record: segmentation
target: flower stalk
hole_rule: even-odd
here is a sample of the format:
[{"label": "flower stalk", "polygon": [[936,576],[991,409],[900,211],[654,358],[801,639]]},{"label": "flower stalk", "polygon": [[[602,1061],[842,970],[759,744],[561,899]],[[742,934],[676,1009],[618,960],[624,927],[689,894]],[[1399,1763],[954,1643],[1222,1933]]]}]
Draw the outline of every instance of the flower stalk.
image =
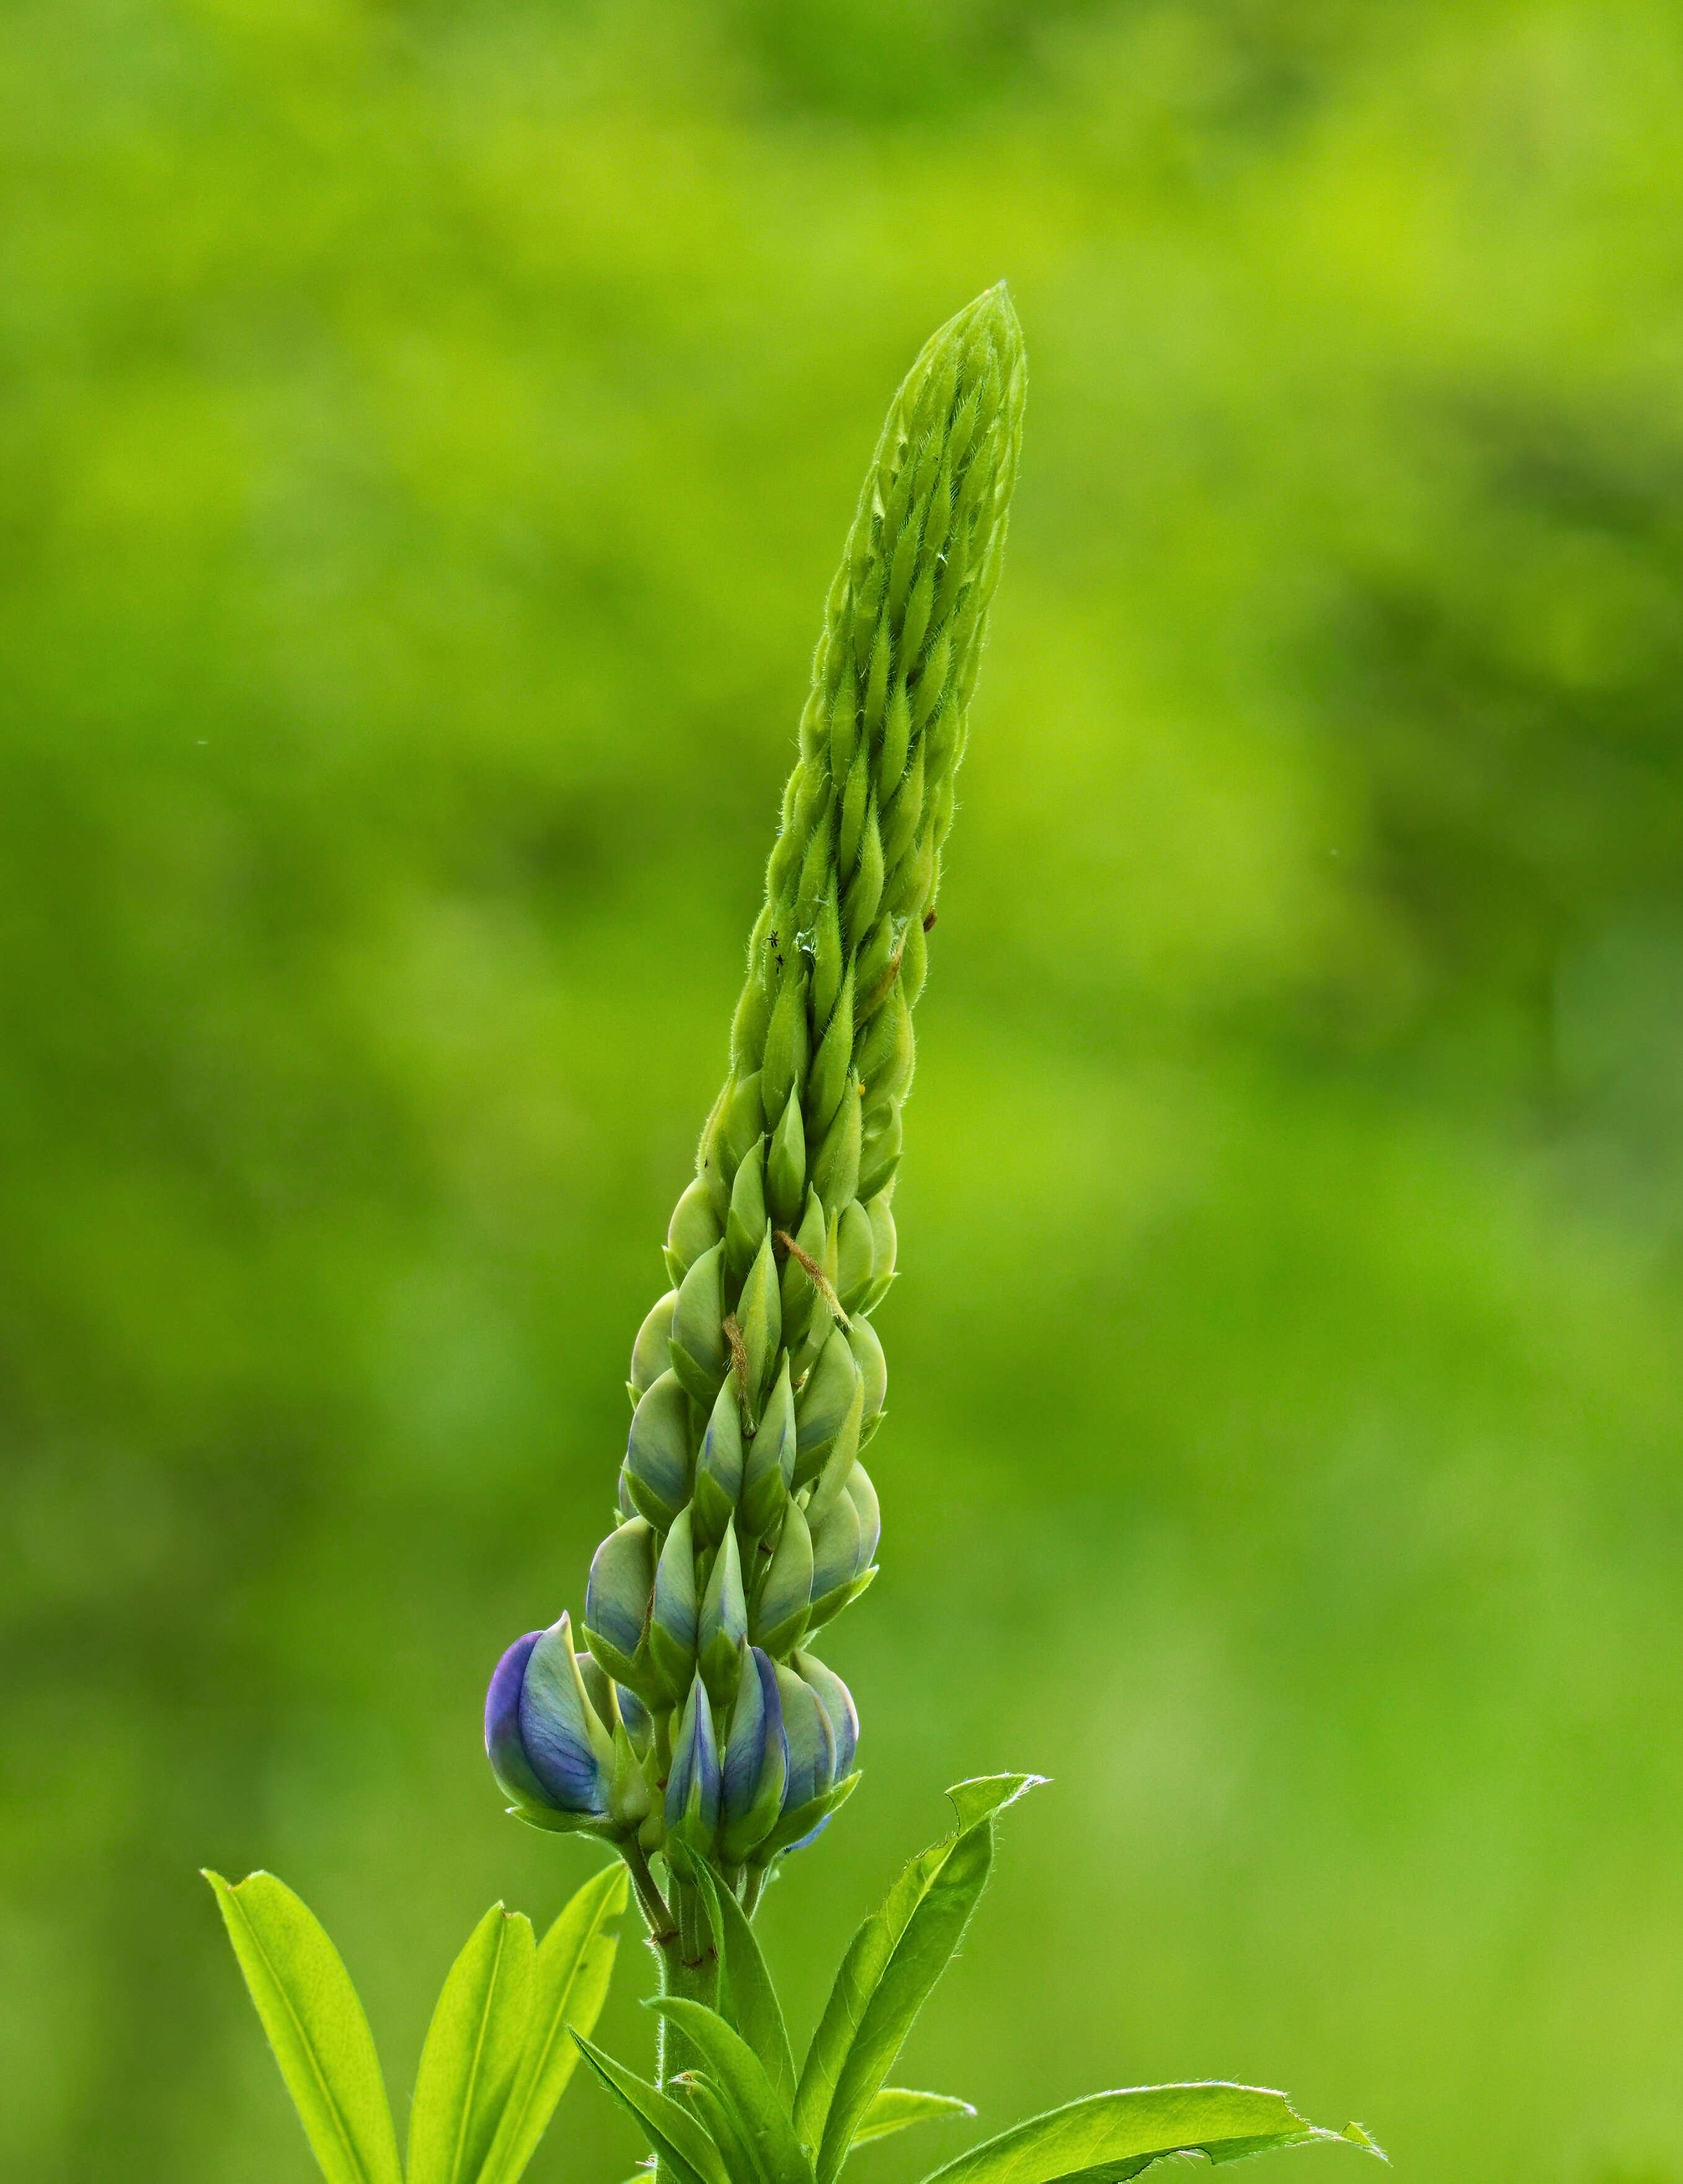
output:
[{"label": "flower stalk", "polygon": [[913,1032],[990,604],[997,582],[1020,438],[1025,368],[1016,315],[1003,284],[980,296],[930,337],[896,396],[866,476],[826,609],[730,1041],[730,1066],[664,1239],[668,1286],[636,1333],[628,1384],[633,1412],[617,1491],[621,1520],[595,1552],[577,1643],[569,1618],[515,1642],[498,1665],[486,1705],[486,1749],[514,1811],[536,1825],[605,1837],[625,1858],[671,1996],[714,2001],[719,1971],[696,1860],[705,1862],[751,1915],[775,1861],[816,1837],[854,1785],[859,1719],[851,1694],[812,1645],[875,1578],[881,1516],[864,1455],[884,1418],[887,1366],[872,1318],[896,1276],[894,1189],[916,1050]]}]

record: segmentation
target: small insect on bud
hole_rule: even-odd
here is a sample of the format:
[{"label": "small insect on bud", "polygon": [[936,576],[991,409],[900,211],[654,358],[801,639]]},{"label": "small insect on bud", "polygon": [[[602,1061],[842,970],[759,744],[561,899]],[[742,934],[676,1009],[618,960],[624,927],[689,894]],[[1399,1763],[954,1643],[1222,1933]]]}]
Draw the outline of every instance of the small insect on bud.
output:
[{"label": "small insect on bud", "polygon": [[634,1518],[609,1535],[598,1547],[592,1563],[586,1586],[584,1628],[589,1650],[610,1675],[622,1682],[642,1680],[644,1643],[654,1583],[654,1533],[644,1518]]},{"label": "small insect on bud", "polygon": [[691,1266],[680,1287],[674,1313],[671,1344],[673,1369],[686,1390],[698,1401],[709,1407],[726,1367],[726,1346],[723,1329],[723,1246],[721,1243],[705,1252]]},{"label": "small insect on bud", "polygon": [[736,1685],[739,1646],[747,1635],[747,1618],[739,1551],[733,1527],[726,1530],[715,1557],[700,1610],[697,1630],[697,1658],[701,1675],[717,1703],[727,1704]]},{"label": "small insect on bud", "polygon": [[675,1704],[681,1699],[694,1674],[697,1641],[698,1607],[691,1513],[687,1508],[680,1513],[669,1532],[656,1569],[648,1635],[650,1658],[664,1685],[668,1698]]},{"label": "small insect on bud", "polygon": [[666,1832],[703,1857],[711,1853],[718,1825],[721,1790],[721,1768],[716,1736],[708,1696],[698,1675],[692,1681],[675,1740],[665,1799]]},{"label": "small insect on bud", "polygon": [[738,1521],[746,1539],[756,1540],[770,1533],[780,1516],[792,1484],[796,1448],[796,1428],[789,1361],[786,1352],[776,1382],[764,1410],[757,1432],[747,1448]]},{"label": "small insect on bud", "polygon": [[719,1860],[727,1866],[741,1864],[767,1836],[782,1811],[788,1764],[777,1670],[763,1650],[745,1646],[742,1648],[736,1698],[722,1766],[722,1817],[719,1844]]},{"label": "small insect on bud", "polygon": [[623,1476],[634,1509],[658,1530],[667,1530],[692,1491],[688,1401],[675,1372],[669,1370],[658,1377],[640,1400],[631,1424]]},{"label": "small insect on bud", "polygon": [[492,1677],[486,1706],[485,1742],[494,1774],[518,1816],[534,1825],[556,1831],[615,1832],[609,1806],[615,1758],[613,1737],[590,1703],[573,1644],[569,1617],[564,1613],[547,1631],[529,1633],[505,1651]]},{"label": "small insect on bud", "polygon": [[714,1401],[698,1458],[692,1511],[698,1546],[713,1546],[729,1529],[743,1486],[744,1451],[737,1391],[732,1378],[727,1376]]},{"label": "small insect on bud", "polygon": [[787,1653],[804,1633],[810,1604],[813,1565],[812,1541],[804,1513],[795,1502],[788,1503],[777,1545],[751,1613],[751,1635],[774,1659]]}]

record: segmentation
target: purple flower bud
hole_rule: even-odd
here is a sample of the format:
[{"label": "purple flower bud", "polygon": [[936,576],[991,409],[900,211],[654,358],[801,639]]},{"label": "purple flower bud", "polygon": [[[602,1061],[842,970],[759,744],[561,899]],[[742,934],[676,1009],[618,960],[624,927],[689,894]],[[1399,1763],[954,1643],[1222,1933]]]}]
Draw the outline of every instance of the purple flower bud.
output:
[{"label": "purple flower bud", "polygon": [[836,1777],[836,1740],[827,1713],[815,1691],[792,1669],[779,1666],[776,1671],[788,1756],[787,1774],[783,1805],[784,1814],[791,1814],[829,1790]]},{"label": "purple flower bud", "polygon": [[528,1634],[507,1650],[492,1674],[486,1708],[486,1743],[494,1774],[521,1817],[543,1827],[599,1829],[607,1822],[614,1762],[614,1740],[592,1706],[574,1650],[569,1617],[564,1613],[549,1630]]},{"label": "purple flower bud", "polygon": [[675,1740],[671,1767],[667,1783],[665,1815],[668,1834],[679,1836],[691,1848],[705,1856],[711,1852],[718,1824],[721,1791],[721,1769],[711,1706],[698,1674],[693,1679]]},{"label": "purple flower bud", "polygon": [[841,1678],[813,1654],[802,1651],[794,1656],[794,1667],[802,1679],[814,1692],[830,1722],[835,1744],[835,1780],[840,1780],[852,1770],[859,1736],[858,1715],[850,1691]]},{"label": "purple flower bud", "polygon": [[741,1669],[722,1768],[722,1823],[719,1845],[720,1858],[727,1864],[740,1864],[769,1831],[781,1812],[787,1772],[787,1755],[777,1673],[764,1652],[744,1646],[741,1651]]}]

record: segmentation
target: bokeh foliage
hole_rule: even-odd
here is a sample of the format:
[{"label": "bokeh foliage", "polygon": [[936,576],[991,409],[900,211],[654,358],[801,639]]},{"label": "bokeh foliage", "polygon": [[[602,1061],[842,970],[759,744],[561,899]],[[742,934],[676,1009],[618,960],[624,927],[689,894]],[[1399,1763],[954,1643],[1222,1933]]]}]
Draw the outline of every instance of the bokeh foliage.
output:
[{"label": "bokeh foliage", "polygon": [[[939,1827],[941,1786],[964,1772],[1034,1767],[1057,1783],[1019,1830],[912,2081],[982,2103],[984,2128],[1092,2086],[1203,2072],[1289,2086],[1314,2112],[1355,2113],[1412,2174],[1602,2183],[1683,2177],[1683,35],[1659,0],[14,0],[0,20],[0,2148],[34,2181],[302,2177],[306,2157],[225,1960],[196,1867],[281,1870],[341,1937],[397,2075],[419,2049],[426,2003],[462,1934],[495,1896],[548,1915],[590,1854],[506,1821],[476,1754],[478,1704],[500,1646],[568,1604],[576,1608],[625,1426],[624,1353],[660,1285],[655,1246],[722,1065],[725,1033],[823,594],[886,393],[930,326],[1008,273],[1028,331],[1029,443],[922,1020],[879,1444],[886,1572],[837,1641],[869,1772],[844,1825],[772,1895],[769,1945],[803,1997],[789,1936],[826,1964],[892,1862]],[[604,2178],[633,2150],[576,2091],[534,2175]],[[643,2037],[625,1980],[610,2045]]]}]

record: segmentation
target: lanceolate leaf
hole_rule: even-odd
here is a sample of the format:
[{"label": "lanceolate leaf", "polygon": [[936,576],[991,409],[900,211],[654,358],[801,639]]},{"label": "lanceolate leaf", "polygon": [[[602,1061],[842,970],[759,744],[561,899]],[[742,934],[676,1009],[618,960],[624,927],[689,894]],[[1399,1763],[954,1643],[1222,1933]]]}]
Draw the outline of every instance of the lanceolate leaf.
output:
[{"label": "lanceolate leaf", "polygon": [[329,2184],[402,2184],[390,2109],[367,2018],[336,1949],[313,1914],[293,1892],[269,1873],[255,1873],[236,1886],[207,1870],[246,1981],[313,2150]]},{"label": "lanceolate leaf", "polygon": [[407,2167],[408,2184],[475,2184],[496,2135],[525,2053],[534,1985],[536,1947],[530,1923],[521,1914],[507,1914],[499,1903],[479,1923],[450,1971],[436,2008],[419,2065],[409,2124]]},{"label": "lanceolate leaf", "polygon": [[853,2139],[926,1998],[958,1945],[991,1869],[994,1815],[1043,1778],[1004,1774],[965,1782],[949,1792],[961,1821],[955,1833],[914,1858],[892,1885],[881,1906],[862,1924],[848,1949],[808,2053],[797,2096],[794,2124],[801,2139],[818,2148],[817,2184],[832,2184]]},{"label": "lanceolate leaf", "polygon": [[884,2087],[875,2096],[853,2138],[855,2148],[891,2135],[918,2122],[975,2116],[976,2111],[971,2104],[957,2098],[909,2089]]},{"label": "lanceolate leaf", "polygon": [[679,2184],[736,2184],[707,2131],[680,2103],[619,2064],[582,2035],[575,2031],[576,2044],[611,2094],[636,2119],[661,2163],[669,2165]]},{"label": "lanceolate leaf", "polygon": [[628,1882],[625,1869],[616,1862],[593,1875],[567,1903],[536,1952],[526,2049],[478,2184],[514,2184],[534,2153],[578,2061],[578,2050],[567,2033],[569,2026],[586,2035],[593,2029],[607,1991],[617,1947],[617,1937],[603,1929],[625,1908]]},{"label": "lanceolate leaf", "polygon": [[1357,2126],[1341,2134],[1309,2126],[1280,2092],[1219,2082],[1203,2082],[1103,2092],[1036,2116],[965,2153],[925,2178],[925,2184],[1057,2184],[1076,2178],[1103,2179],[1120,2184],[1161,2158],[1177,2152],[1199,2151],[1218,2162],[1314,2140],[1345,2140],[1378,2152]]},{"label": "lanceolate leaf", "polygon": [[769,2184],[813,2184],[812,2168],[785,2108],[762,2064],[741,2036],[719,2015],[700,2003],[680,1998],[662,1998],[653,2004],[662,2015],[681,2029],[729,2107],[738,2129]]},{"label": "lanceolate leaf", "polygon": [[708,1896],[719,1937],[723,1973],[722,2011],[761,2062],[786,2112],[792,2109],[797,2079],[785,2021],[769,1974],[752,1927],[734,1893],[717,1882],[709,1869],[697,1862],[698,1879]]}]

